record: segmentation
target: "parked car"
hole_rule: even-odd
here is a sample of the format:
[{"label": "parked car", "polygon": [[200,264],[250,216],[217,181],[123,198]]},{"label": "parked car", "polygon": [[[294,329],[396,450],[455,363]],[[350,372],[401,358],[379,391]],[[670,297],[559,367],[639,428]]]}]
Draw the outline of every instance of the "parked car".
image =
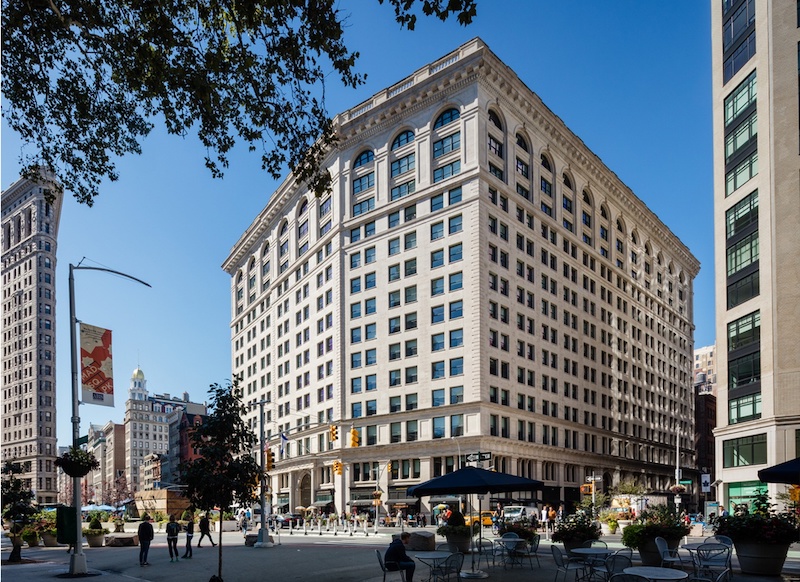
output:
[{"label": "parked car", "polygon": [[[480,513],[480,520],[483,526],[487,526],[488,527],[492,525],[492,520],[493,512],[489,510],[482,510]],[[477,514],[464,515],[465,525],[471,525],[474,520],[477,520]]]},{"label": "parked car", "polygon": [[277,518],[278,525],[282,528],[290,528],[290,522],[293,528],[299,527],[303,525],[304,519],[302,515],[298,513],[286,513],[288,514],[279,515]]}]

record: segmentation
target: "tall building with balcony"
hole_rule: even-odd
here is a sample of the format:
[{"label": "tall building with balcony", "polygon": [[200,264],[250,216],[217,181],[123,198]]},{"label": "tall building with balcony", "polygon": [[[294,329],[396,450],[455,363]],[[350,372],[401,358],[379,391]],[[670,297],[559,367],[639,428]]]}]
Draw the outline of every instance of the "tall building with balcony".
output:
[{"label": "tall building with balcony", "polygon": [[43,171],[39,180],[19,179],[2,193],[2,303],[3,307],[2,372],[2,460],[20,462],[26,471],[19,476],[35,494],[36,503],[53,505],[58,499],[58,478],[54,461],[57,455],[56,428],[56,251],[62,199],[51,177]]},{"label": "tall building with balcony", "polygon": [[[730,512],[736,503],[748,503],[756,490],[763,486],[756,475],[759,469],[800,456],[800,252],[800,204],[800,132],[798,78],[800,35],[800,6],[793,2],[775,2],[764,0],[712,0],[712,21],[714,157],[715,186],[714,195],[717,334],[720,355],[717,364],[718,390],[717,477],[723,480],[722,500]],[[769,485],[771,495],[784,486]]]},{"label": "tall building with balcony", "polygon": [[[332,178],[331,192],[317,197],[290,175],[238,240],[222,267],[231,276],[231,348],[234,374],[241,374],[246,403],[267,402],[266,425],[276,464],[270,474],[272,501],[281,509],[318,504],[340,511],[372,509],[373,492],[380,491],[384,507],[416,503],[405,495],[407,487],[455,469],[469,452],[492,453],[484,466],[545,481],[542,501],[576,503],[587,476],[598,475],[606,489],[624,480],[637,481],[651,491],[665,492],[674,480],[677,444],[682,468],[694,470],[693,345],[692,297],[698,261],[665,224],[478,38],[334,118],[340,139],[324,163]],[[251,406],[248,421],[258,435],[258,406]]]}]

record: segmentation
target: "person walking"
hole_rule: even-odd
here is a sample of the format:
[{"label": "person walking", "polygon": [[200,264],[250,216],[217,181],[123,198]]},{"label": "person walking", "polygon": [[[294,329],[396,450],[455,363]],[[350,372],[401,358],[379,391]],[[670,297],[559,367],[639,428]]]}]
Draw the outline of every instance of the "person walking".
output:
[{"label": "person walking", "polygon": [[213,540],[210,534],[210,523],[207,514],[204,514],[199,523],[200,537],[198,541],[198,548],[202,547],[201,544],[203,539],[207,536],[212,546],[216,545]]},{"label": "person walking", "polygon": [[152,524],[150,523],[149,518],[141,522],[138,528],[138,533],[140,548],[139,556],[140,566],[148,566],[151,565],[147,562],[150,545],[154,537],[154,530]]},{"label": "person walking", "polygon": [[180,529],[179,525],[175,520],[174,515],[170,515],[169,522],[166,527],[167,543],[171,562],[175,562],[179,561],[179,555],[177,545],[178,536]]},{"label": "person walking", "polygon": [[415,569],[415,563],[406,553],[405,547],[410,541],[411,536],[410,532],[402,532],[398,538],[394,538],[387,549],[384,556],[384,562],[387,570],[393,571],[404,570],[406,582],[413,582],[413,576]]},{"label": "person walking", "polygon": [[186,538],[185,551],[182,559],[192,558],[193,553],[192,546],[192,540],[194,533],[194,518],[193,514],[190,514],[186,528]]}]

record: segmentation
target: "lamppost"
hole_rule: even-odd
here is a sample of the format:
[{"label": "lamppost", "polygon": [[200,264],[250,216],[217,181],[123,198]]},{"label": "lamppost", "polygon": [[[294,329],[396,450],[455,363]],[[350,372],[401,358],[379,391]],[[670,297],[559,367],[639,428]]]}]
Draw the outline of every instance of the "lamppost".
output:
[{"label": "lamppost", "polygon": [[[71,367],[72,407],[73,448],[78,449],[80,445],[79,386],[78,345],[76,335],[76,326],[78,322],[75,311],[74,270],[91,270],[112,273],[150,287],[151,285],[133,276],[111,269],[99,267],[75,265],[69,264],[69,294]],[[76,539],[75,550],[71,556],[69,575],[79,575],[88,573],[86,557],[82,549],[82,541],[81,498],[80,491],[81,477],[73,477],[73,501],[76,517]]]},{"label": "lamppost", "polygon": [[252,404],[251,406],[259,405],[260,427],[260,447],[261,451],[260,460],[260,504],[261,508],[260,527],[257,540],[254,546],[258,548],[267,547],[272,547],[269,538],[269,534],[266,525],[266,489],[267,485],[266,476],[266,455],[265,420],[264,407],[268,402],[263,399],[260,401]]},{"label": "lamppost", "polygon": [[460,469],[461,467],[461,462],[462,458],[460,448],[460,444],[457,438],[455,437],[450,437],[451,439],[452,440],[456,443],[458,451],[458,461],[456,465],[456,469]]}]

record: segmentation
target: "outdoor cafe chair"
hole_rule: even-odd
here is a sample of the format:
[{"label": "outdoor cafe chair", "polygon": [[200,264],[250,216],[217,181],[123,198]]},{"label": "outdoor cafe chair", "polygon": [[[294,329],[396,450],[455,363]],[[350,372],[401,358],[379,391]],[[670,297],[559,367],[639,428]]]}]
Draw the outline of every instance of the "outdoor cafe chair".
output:
[{"label": "outdoor cafe chair", "polygon": [[452,579],[459,580],[460,574],[464,559],[464,554],[457,552],[452,554],[440,565],[435,568],[432,573],[432,582],[450,581]]},{"label": "outdoor cafe chair", "polygon": [[698,577],[702,577],[716,579],[717,573],[730,568],[731,556],[731,548],[724,544],[712,543],[700,545],[695,552],[695,573]]},{"label": "outdoor cafe chair", "polygon": [[564,582],[568,582],[567,577],[570,572],[574,572],[574,578],[575,582],[585,577],[586,567],[582,562],[573,561],[569,560],[562,554],[560,549],[555,545],[551,545],[551,551],[557,568],[554,581],[557,582],[560,574],[563,574]]},{"label": "outdoor cafe chair", "polygon": [[668,542],[661,536],[655,538],[655,543],[661,558],[661,567],[670,567],[679,564],[682,569],[683,566],[683,561],[677,549],[668,548]]},{"label": "outdoor cafe chair", "polygon": [[632,562],[631,559],[624,555],[620,555],[615,553],[607,557],[603,563],[601,564],[594,565],[592,569],[592,576],[597,575],[604,581],[608,581],[615,574],[622,573],[624,569],[632,566]]},{"label": "outdoor cafe chair", "polygon": [[405,571],[398,568],[397,570],[392,570],[388,569],[387,565],[397,564],[393,562],[387,562],[385,563],[382,555],[380,550],[376,549],[375,551],[378,559],[379,564],[383,573],[383,582],[386,582],[386,577],[387,573],[391,572],[395,572],[399,573],[401,582],[405,582]]}]

